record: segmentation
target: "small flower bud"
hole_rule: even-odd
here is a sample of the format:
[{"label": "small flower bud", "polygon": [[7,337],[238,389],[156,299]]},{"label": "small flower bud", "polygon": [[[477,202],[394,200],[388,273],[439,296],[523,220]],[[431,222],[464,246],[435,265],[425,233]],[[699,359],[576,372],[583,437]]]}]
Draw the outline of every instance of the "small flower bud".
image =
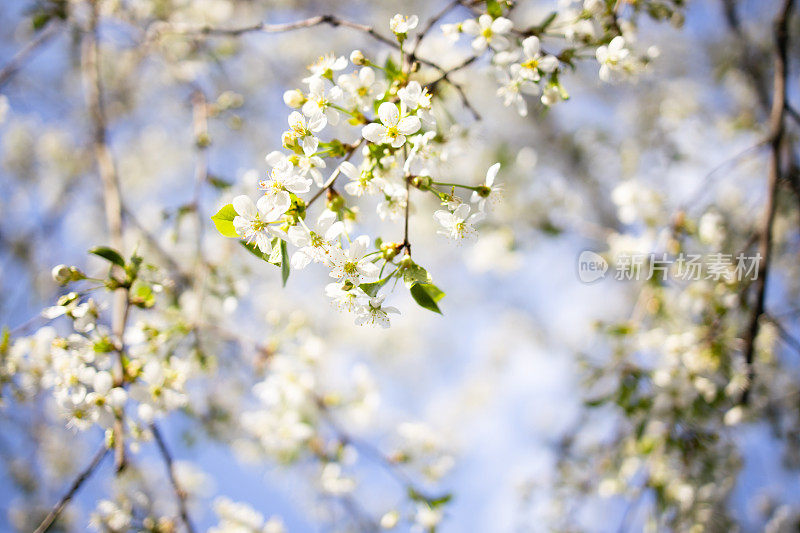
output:
[{"label": "small flower bud", "polygon": [[411,178],[411,185],[421,190],[429,190],[433,182],[432,177],[428,176],[415,176]]},{"label": "small flower bud", "polygon": [[350,61],[355,65],[360,66],[364,66],[368,64],[368,60],[360,50],[353,50],[350,56]]},{"label": "small flower bud", "polygon": [[72,280],[72,276],[69,267],[63,264],[61,264],[54,267],[51,272],[52,277],[57,284],[63,285],[67,284]]},{"label": "small flower bud", "polygon": [[326,196],[326,203],[327,209],[335,212],[339,212],[344,206],[344,198],[338,193],[332,189],[328,189]]},{"label": "small flower bud", "polygon": [[303,93],[298,89],[294,89],[285,91],[283,95],[283,99],[286,105],[292,108],[296,109],[301,107],[305,103],[306,99]]},{"label": "small flower bud", "polygon": [[402,243],[382,243],[380,246],[380,250],[382,251],[382,255],[385,260],[390,261],[395,257],[396,257],[403,246]]}]

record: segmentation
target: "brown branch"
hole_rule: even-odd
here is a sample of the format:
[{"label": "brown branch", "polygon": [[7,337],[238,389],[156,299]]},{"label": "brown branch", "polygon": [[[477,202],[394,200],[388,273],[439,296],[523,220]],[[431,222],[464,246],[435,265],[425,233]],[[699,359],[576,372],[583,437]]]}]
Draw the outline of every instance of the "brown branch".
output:
[{"label": "brown branch", "polygon": [[446,6],[427,21],[425,26],[418,32],[416,36],[410,52],[410,56],[412,63],[416,58],[416,53],[422,41],[432,28],[437,23],[448,13],[452,10],[461,5],[461,0],[453,0],[446,5]]},{"label": "brown branch", "polygon": [[201,35],[237,37],[249,33],[278,33],[291,31],[323,25],[328,25],[335,28],[340,26],[350,28],[364,33],[376,40],[395,48],[400,48],[398,43],[394,40],[384,36],[368,26],[344,19],[332,14],[320,15],[289,23],[268,24],[263,22],[237,28],[217,28],[206,26],[198,29],[180,30],[173,29],[170,33],[181,35]]},{"label": "brown branch", "polygon": [[800,112],[799,112],[793,107],[788,103],[786,103],[785,110],[788,115],[799,125],[800,125]]},{"label": "brown branch", "polygon": [[781,147],[784,135],[784,117],[786,105],[787,81],[788,72],[787,53],[789,41],[788,20],[793,8],[794,0],[785,0],[775,22],[774,77],[773,86],[772,107],[769,119],[769,136],[770,156],[767,188],[768,192],[764,215],[759,234],[759,243],[758,252],[761,257],[755,287],[755,299],[744,338],[744,354],[748,378],[741,397],[741,403],[747,404],[755,375],[754,368],[755,341],[760,328],[760,319],[764,313],[766,288],[770,265],[772,242],[772,231],[776,210],[776,199],[779,182],[782,178]]},{"label": "brown branch", "polygon": [[[99,20],[99,0],[92,0],[89,27],[83,38],[81,58],[81,67],[84,80],[85,99],[92,128],[92,142],[99,175],[101,180],[106,218],[111,244],[115,249],[124,254],[122,202],[117,173],[112,154],[107,142],[107,122],[104,108],[100,64],[101,57],[98,32]],[[114,291],[112,307],[112,332],[118,357],[112,369],[115,386],[121,386],[124,382],[123,347],[123,339],[129,308],[128,288],[122,287]],[[123,416],[121,411],[117,416],[114,426],[115,465],[118,472],[124,468],[125,460]],[[121,267],[115,266],[113,272],[115,276],[124,277],[124,272]]]},{"label": "brown branch", "polygon": [[169,479],[176,497],[180,515],[188,533],[194,533],[194,527],[190,518],[186,502],[187,494],[179,485],[175,475],[174,468],[173,459],[159,430],[156,424],[152,423],[150,427],[161,456],[165,464]]},{"label": "brown branch", "polygon": [[800,341],[791,334],[781,323],[776,317],[766,312],[765,312],[763,316],[774,325],[779,335],[787,345],[800,354]]},{"label": "brown branch", "polygon": [[[329,15],[321,15],[289,23],[275,24],[269,24],[261,22],[248,26],[236,28],[222,28],[206,27],[185,30],[170,28],[166,33],[190,36],[222,36],[237,37],[249,33],[278,33],[291,31],[323,25],[328,25],[335,28],[340,26],[356,30],[366,34],[374,39],[403,53],[403,49],[399,43],[379,33],[372,27],[328,14]],[[463,64],[448,71],[432,61],[414,54],[413,59],[438,71],[441,75],[441,79],[446,81],[456,89],[463,104],[472,114],[476,120],[480,120],[480,116],[468,100],[462,86],[448,78],[449,74],[472,63],[477,57],[469,59]],[[157,35],[164,29],[156,29],[153,34]]]},{"label": "brown branch", "polygon": [[10,81],[17,72],[23,67],[25,62],[31,58],[38,49],[56,35],[60,25],[55,23],[50,23],[47,27],[42,30],[29,42],[0,70],[0,88]]},{"label": "brown branch", "polygon": [[[307,203],[306,208],[316,201],[324,192],[333,187],[341,169],[337,166],[329,179],[311,198]],[[359,142],[349,147],[343,161],[348,161],[362,143],[363,139],[362,138]]]},{"label": "brown branch", "polygon": [[75,495],[81,487],[89,478],[99,465],[109,450],[109,448],[103,443],[94,456],[91,462],[74,480],[67,491],[51,510],[45,518],[35,530],[34,533],[43,533],[49,530],[69,502]]},{"label": "brown branch", "polygon": [[460,63],[448,69],[439,69],[440,73],[439,77],[428,83],[425,87],[430,91],[434,91],[437,85],[442,82],[446,82],[456,90],[461,100],[464,107],[469,110],[476,120],[481,120],[481,116],[471,104],[461,84],[453,81],[450,77],[450,75],[470,65],[480,58],[480,55],[474,55],[466,59]]}]

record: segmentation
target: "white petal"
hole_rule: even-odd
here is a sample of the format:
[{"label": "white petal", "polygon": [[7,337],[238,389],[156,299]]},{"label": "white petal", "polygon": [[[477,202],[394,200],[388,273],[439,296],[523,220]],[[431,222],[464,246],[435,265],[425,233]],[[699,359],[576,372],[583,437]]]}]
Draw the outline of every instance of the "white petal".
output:
[{"label": "white petal", "polygon": [[370,238],[366,235],[362,235],[357,238],[353,240],[350,247],[349,254],[351,258],[357,258],[359,259],[365,254],[370,242]]},{"label": "white petal", "polygon": [[400,117],[399,110],[395,104],[388,102],[384,102],[379,107],[378,112],[381,122],[388,127],[393,127],[397,125]]},{"label": "white petal", "polygon": [[473,19],[470,19],[463,22],[461,26],[463,32],[472,35],[476,35],[480,34],[480,28],[477,22]]},{"label": "white petal", "polygon": [[346,175],[349,179],[354,180],[359,179],[359,172],[357,168],[353,164],[348,161],[343,161],[339,166],[340,172]]},{"label": "white petal", "polygon": [[289,193],[285,191],[280,191],[275,195],[274,206],[275,210],[281,213],[285,213],[289,209],[291,205],[291,198]]},{"label": "white petal", "polygon": [[256,217],[258,213],[255,205],[249,197],[245,195],[241,195],[233,198],[232,204],[236,212],[241,216],[250,219],[252,219]]},{"label": "white petal", "polygon": [[294,111],[289,115],[288,120],[289,126],[293,129],[305,129],[305,119],[302,114],[296,111]]},{"label": "white petal", "polygon": [[491,25],[491,29],[494,34],[504,34],[509,32],[513,27],[513,23],[508,19],[503,17],[499,17],[493,21]]},{"label": "white petal", "polygon": [[531,36],[523,40],[522,44],[525,55],[529,58],[533,58],[539,53],[540,49],[540,43],[539,38],[535,36]]},{"label": "white petal", "polygon": [[274,167],[278,166],[281,161],[285,159],[286,156],[280,151],[271,151],[265,158],[266,162],[270,167]]},{"label": "white petal", "polygon": [[404,135],[410,135],[418,131],[421,127],[421,123],[419,118],[415,116],[407,116],[399,121],[397,125],[398,131]]},{"label": "white petal", "polygon": [[304,154],[310,156],[316,152],[318,147],[319,142],[317,138],[312,136],[305,136],[303,140],[302,146]]},{"label": "white petal", "polygon": [[335,221],[325,233],[324,238],[327,241],[332,241],[344,232],[344,223],[340,221]]},{"label": "white petal", "polygon": [[460,204],[453,212],[454,217],[459,220],[466,220],[469,214],[470,210],[470,206],[467,204]]},{"label": "white petal", "polygon": [[369,87],[374,83],[375,79],[375,74],[373,69],[369,67],[363,67],[359,72],[358,76],[360,81],[362,85]]},{"label": "white petal", "polygon": [[540,60],[539,65],[539,69],[543,71],[549,73],[554,71],[558,67],[559,63],[558,59],[552,55],[547,55]]},{"label": "white petal", "polygon": [[363,127],[362,132],[363,137],[369,141],[378,144],[383,144],[386,140],[386,128],[380,124],[376,123],[372,123]]},{"label": "white petal", "polygon": [[492,165],[488,170],[486,176],[485,185],[491,187],[493,184],[496,176],[501,166],[499,162]]},{"label": "white petal", "polygon": [[294,253],[290,261],[292,268],[300,270],[304,268],[311,263],[312,259],[310,256],[301,250]]}]

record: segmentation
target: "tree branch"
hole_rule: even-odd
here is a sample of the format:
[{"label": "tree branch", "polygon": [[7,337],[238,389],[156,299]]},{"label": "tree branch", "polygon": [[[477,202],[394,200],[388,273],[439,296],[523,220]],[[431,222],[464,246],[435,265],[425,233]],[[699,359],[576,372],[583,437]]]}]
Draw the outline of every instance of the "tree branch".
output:
[{"label": "tree branch", "polygon": [[[107,143],[107,124],[103,102],[103,93],[100,66],[100,49],[98,33],[99,19],[99,0],[92,0],[88,31],[84,35],[82,44],[81,63],[87,109],[92,128],[92,142],[103,191],[103,198],[109,235],[112,247],[124,254],[122,202],[117,173],[111,151]],[[112,369],[115,386],[121,386],[124,381],[124,368],[122,358],[124,333],[129,307],[128,288],[121,287],[114,292],[112,307],[112,332],[118,357]],[[124,468],[125,460],[123,416],[121,412],[115,421],[114,428],[115,463],[117,472]],[[124,273],[121,267],[116,266],[112,268],[115,276],[123,277]]]},{"label": "tree branch", "polygon": [[[311,198],[307,203],[306,208],[316,201],[322,194],[333,186],[340,172],[339,166],[338,165],[329,179]],[[364,139],[360,139],[358,143],[350,146],[347,153],[342,161],[348,161],[362,143]]]},{"label": "tree branch", "polygon": [[41,46],[47,43],[50,39],[56,35],[60,25],[55,23],[50,23],[47,27],[42,30],[17,53],[0,71],[0,89],[13,78],[13,77]]},{"label": "tree branch", "polygon": [[99,465],[109,450],[104,442],[94,456],[91,462],[86,469],[79,473],[70,486],[68,490],[56,504],[36,529],[33,533],[43,533],[49,530],[55,521],[60,515],[66,506]]},{"label": "tree branch", "polygon": [[755,287],[755,297],[744,339],[744,355],[747,368],[748,379],[741,397],[742,404],[748,403],[753,380],[755,376],[754,367],[755,342],[760,326],[760,318],[764,314],[766,289],[770,265],[772,242],[772,229],[775,217],[778,187],[782,172],[781,147],[784,135],[784,117],[786,106],[787,81],[788,71],[787,53],[789,41],[788,20],[793,8],[794,0],[785,0],[775,21],[774,76],[773,85],[772,106],[769,119],[769,142],[770,150],[766,205],[762,223],[759,233],[759,241],[758,252],[761,256]]},{"label": "tree branch", "polygon": [[169,479],[176,497],[180,515],[188,533],[194,533],[194,527],[191,520],[186,503],[186,493],[179,485],[174,472],[173,459],[159,430],[156,424],[152,423],[150,427],[161,456],[165,464]]}]

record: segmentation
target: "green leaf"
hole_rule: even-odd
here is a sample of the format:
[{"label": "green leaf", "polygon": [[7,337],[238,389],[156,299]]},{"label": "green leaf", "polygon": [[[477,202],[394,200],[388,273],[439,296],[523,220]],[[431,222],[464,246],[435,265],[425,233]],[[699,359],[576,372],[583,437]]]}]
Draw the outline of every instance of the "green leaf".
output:
[{"label": "green leaf", "polygon": [[269,255],[262,253],[258,247],[253,243],[247,243],[243,240],[239,243],[253,255],[266,262],[270,262]]},{"label": "green leaf", "polygon": [[89,253],[103,258],[112,263],[124,268],[125,266],[125,261],[121,254],[117,251],[109,247],[104,247],[96,247],[89,250]]},{"label": "green leaf", "polygon": [[208,175],[207,179],[208,183],[212,185],[215,189],[223,190],[232,187],[233,183],[217,176],[212,175]]},{"label": "green leaf", "polygon": [[384,69],[388,77],[393,80],[399,78],[402,73],[402,71],[392,59],[390,55],[386,61],[384,65]]},{"label": "green leaf", "polygon": [[393,272],[375,282],[367,283],[363,283],[359,285],[359,288],[369,296],[372,297],[376,297],[379,291],[391,278],[395,276],[395,272]]},{"label": "green leaf", "polygon": [[491,18],[497,18],[502,16],[503,12],[502,7],[497,0],[487,0],[486,4],[487,6],[487,13],[493,17]]},{"label": "green leaf", "polygon": [[231,203],[224,206],[214,215],[211,218],[214,223],[216,228],[219,233],[226,237],[233,238],[239,238],[239,235],[237,234],[233,225],[233,221],[237,214]]},{"label": "green leaf", "polygon": [[411,264],[402,268],[402,274],[405,285],[410,288],[414,283],[421,283],[428,284],[432,281],[430,276],[426,269],[415,263],[411,263]]},{"label": "green leaf", "polygon": [[411,295],[417,304],[424,308],[437,313],[442,315],[442,313],[437,304],[446,294],[433,284],[427,283],[414,283],[410,288]]},{"label": "green leaf", "polygon": [[280,241],[281,261],[281,265],[282,283],[285,288],[285,286],[290,274],[290,263],[286,241],[282,240]]},{"label": "green leaf", "polygon": [[2,336],[0,338],[0,356],[4,356],[8,353],[10,346],[10,331],[7,326],[3,326],[2,332]]},{"label": "green leaf", "polygon": [[132,304],[141,308],[151,308],[155,303],[155,295],[149,285],[137,282],[132,289],[130,299]]}]

